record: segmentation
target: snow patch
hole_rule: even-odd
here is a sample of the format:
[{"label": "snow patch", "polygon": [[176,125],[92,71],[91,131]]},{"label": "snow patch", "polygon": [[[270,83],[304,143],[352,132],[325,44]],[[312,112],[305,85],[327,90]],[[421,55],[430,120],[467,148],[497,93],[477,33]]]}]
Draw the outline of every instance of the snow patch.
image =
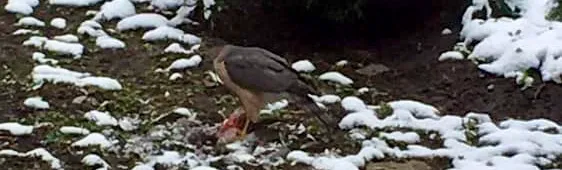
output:
[{"label": "snow patch", "polygon": [[34,34],[38,34],[40,33],[39,30],[22,29],[21,29],[19,29],[15,31],[11,34],[14,35],[19,35]]},{"label": "snow patch", "polygon": [[54,65],[58,64],[58,60],[53,59],[49,58],[46,58],[46,55],[42,53],[38,52],[34,52],[32,55],[32,58],[33,60],[38,62],[42,64],[49,63],[53,65]]},{"label": "snow patch", "polygon": [[71,43],[63,42],[55,40],[46,40],[44,44],[43,48],[49,51],[55,52],[58,54],[65,54],[72,55],[76,58],[77,58],[81,57],[84,50],[84,46],[82,44],[76,43]]},{"label": "snow patch", "polygon": [[84,6],[88,6],[96,4],[102,1],[103,0],[49,0],[49,4],[54,5],[72,6],[80,6],[78,7]]},{"label": "snow patch", "polygon": [[95,154],[89,154],[85,156],[81,161],[84,165],[89,166],[101,166],[101,168],[105,168],[106,169],[110,168],[109,164],[105,161],[99,156]]},{"label": "snow patch", "polygon": [[4,9],[9,12],[14,13],[25,15],[29,15],[33,13],[33,7],[24,1],[20,0],[8,0],[8,2],[5,6]]},{"label": "snow patch", "polygon": [[136,14],[135,7],[133,3],[131,1],[127,0],[112,0],[114,1],[107,2],[102,5],[100,11],[95,14],[94,20],[98,21],[103,20],[122,19]]},{"label": "snow patch", "polygon": [[315,70],[317,68],[308,60],[301,60],[292,64],[291,67],[295,70],[299,72],[311,72]]},{"label": "snow patch", "polygon": [[84,34],[93,37],[108,36],[108,34],[104,31],[102,30],[102,26],[98,22],[91,20],[87,20],[83,22],[82,22],[78,28],[77,31],[78,34]]},{"label": "snow patch", "polygon": [[193,52],[193,50],[187,50],[182,47],[179,43],[174,43],[170,44],[167,48],[165,48],[164,52],[167,53],[173,53],[188,54],[192,54]]},{"label": "snow patch", "polygon": [[109,112],[103,112],[95,110],[93,110],[86,113],[85,113],[84,117],[89,120],[96,122],[96,125],[101,126],[117,126],[118,124],[118,120],[111,116]]},{"label": "snow patch", "polygon": [[112,49],[125,48],[126,44],[122,41],[118,39],[108,36],[100,36],[96,38],[96,46],[97,46],[104,49]]},{"label": "snow patch", "polygon": [[37,18],[28,16],[29,17],[24,17],[18,20],[18,22],[14,25],[19,26],[27,26],[44,27],[45,25],[45,23]]},{"label": "snow patch", "polygon": [[142,14],[138,14],[131,16],[127,17],[123,19],[117,23],[117,30],[123,31],[127,30],[131,30],[141,28],[147,28],[145,29],[155,28],[163,26],[166,26],[168,23],[168,19],[165,17],[159,14],[151,13],[140,13]]},{"label": "snow patch", "polygon": [[198,66],[202,60],[201,56],[199,55],[195,55],[187,59],[183,59],[185,58],[175,60],[168,68],[165,69],[168,71],[173,69],[178,70],[184,69],[186,68]]},{"label": "snow patch", "polygon": [[175,81],[176,80],[183,77],[184,76],[180,73],[172,73],[174,74],[170,75],[169,80]]},{"label": "snow patch", "polygon": [[45,65],[39,65],[34,68],[32,72],[32,76],[34,83],[39,85],[33,88],[40,88],[44,82],[61,83],[68,83],[73,84],[80,87],[87,86],[96,86],[108,90],[118,90],[123,89],[119,82],[113,79],[105,77],[94,77],[90,76],[90,73],[85,73],[77,72],[69,70],[62,68]]},{"label": "snow patch", "polygon": [[148,41],[169,40],[167,39],[176,40],[180,40],[184,33],[182,30],[167,26],[161,26],[157,28],[149,31],[144,34],[142,38],[143,40]]},{"label": "snow patch", "polygon": [[50,108],[49,103],[45,101],[44,101],[42,97],[32,97],[28,98],[23,102],[25,106],[32,108],[39,109],[46,109]]},{"label": "snow patch", "polygon": [[381,139],[382,138],[384,138],[396,141],[404,142],[409,143],[415,143],[420,142],[420,137],[417,133],[413,132],[405,132],[407,133],[400,132],[384,133],[384,132],[380,134]]},{"label": "snow patch", "polygon": [[48,38],[40,36],[32,36],[22,43],[22,45],[27,46],[33,46],[37,48],[42,48],[43,44],[48,40]]},{"label": "snow patch", "polygon": [[25,153],[21,153],[13,150],[4,149],[6,150],[0,150],[0,156],[3,155],[8,156],[27,157],[38,157],[42,160],[50,163],[52,169],[63,169],[61,165],[61,161],[55,157],[46,150],[43,148],[39,148],[32,150]]},{"label": "snow patch", "polygon": [[99,133],[92,133],[87,136],[71,144],[71,146],[80,147],[99,146],[103,148],[107,148],[113,145],[112,144],[104,135],[103,135]]},{"label": "snow patch", "polygon": [[323,73],[323,74],[319,76],[320,81],[321,80],[325,80],[334,82],[339,83],[345,85],[349,85],[353,84],[353,80],[352,80],[344,75],[338,72],[333,71],[331,72]]},{"label": "snow patch", "polygon": [[67,23],[66,24],[66,19],[62,18],[53,18],[50,23],[50,25],[56,28],[60,29],[64,29],[66,27]]},{"label": "snow patch", "polygon": [[444,28],[441,33],[443,35],[448,35],[453,33],[451,29],[447,28]]},{"label": "snow patch", "polygon": [[449,52],[445,52],[440,55],[438,59],[439,61],[450,60],[460,60],[464,59],[464,55],[460,52],[456,51],[447,51]]},{"label": "snow patch", "polygon": [[79,40],[80,39],[76,36],[72,34],[64,34],[66,35],[62,35],[53,37],[53,41],[54,40],[70,43],[77,43]]},{"label": "snow patch", "polygon": [[63,126],[58,130],[62,133],[67,134],[76,134],[85,135],[90,134],[90,131],[87,129],[78,127],[70,126]]},{"label": "snow patch", "polygon": [[18,136],[23,135],[31,134],[33,131],[33,126],[23,125],[18,123],[12,122],[9,122],[5,123],[0,123],[0,130],[2,130],[10,132],[10,134]]}]

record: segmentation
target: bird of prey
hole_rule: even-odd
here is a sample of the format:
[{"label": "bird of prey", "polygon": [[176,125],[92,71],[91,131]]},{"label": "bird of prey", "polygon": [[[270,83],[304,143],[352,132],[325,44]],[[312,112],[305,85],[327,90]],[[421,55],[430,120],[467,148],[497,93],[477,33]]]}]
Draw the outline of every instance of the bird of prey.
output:
[{"label": "bird of prey", "polygon": [[[245,135],[250,122],[254,123],[258,121],[258,117],[260,110],[265,106],[264,93],[288,93],[295,97],[296,103],[304,106],[305,111],[314,113],[327,126],[327,122],[319,115],[322,110],[316,105],[315,101],[308,96],[308,94],[314,94],[314,89],[307,85],[295,70],[291,68],[285,59],[271,52],[261,48],[253,47],[245,47],[230,45],[226,45],[217,48],[218,54],[213,61],[214,68],[223,83],[223,85],[238,97],[242,105],[243,110],[237,109],[231,117],[235,119],[228,122],[223,123],[221,130],[228,130],[229,126],[243,126],[240,133],[241,137]],[[243,119],[243,121],[238,120],[238,118]]]}]

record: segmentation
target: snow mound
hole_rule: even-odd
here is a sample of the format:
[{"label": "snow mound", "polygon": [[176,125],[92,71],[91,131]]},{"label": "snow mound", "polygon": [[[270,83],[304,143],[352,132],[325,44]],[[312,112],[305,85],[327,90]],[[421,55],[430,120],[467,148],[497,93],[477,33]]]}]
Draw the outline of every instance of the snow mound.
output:
[{"label": "snow mound", "polygon": [[104,31],[103,30],[101,24],[98,23],[98,22],[91,20],[87,20],[83,22],[82,22],[78,28],[77,27],[77,32],[78,34],[87,35],[93,37],[108,36],[108,34]]},{"label": "snow mound", "polygon": [[110,168],[109,164],[105,161],[99,156],[95,154],[89,154],[85,156],[84,156],[82,160],[81,161],[84,165],[89,166],[101,166],[101,168],[105,168],[106,169]]},{"label": "snow mound", "polygon": [[[553,81],[557,83],[562,83],[561,77],[562,71],[562,61],[559,56],[562,50],[562,26],[561,22],[555,21],[547,21],[546,17],[553,6],[551,2],[547,0],[510,0],[506,2],[511,9],[517,8],[522,10],[518,13],[522,16],[515,19],[503,17],[501,18],[493,18],[489,16],[483,19],[473,18],[473,14],[481,10],[486,6],[489,6],[488,1],[474,1],[472,5],[467,8],[462,22],[463,26],[460,35],[466,45],[476,44],[468,59],[483,61],[478,67],[483,70],[490,73],[507,77],[513,77],[514,72],[524,72],[530,69],[536,69],[540,70],[543,81]],[[487,13],[492,13],[487,9]],[[530,84],[528,83],[518,83],[521,84]]]},{"label": "snow mound", "polygon": [[71,43],[63,42],[55,40],[46,40],[44,44],[43,48],[49,51],[56,52],[54,53],[68,55],[72,55],[76,58],[80,58],[81,57],[84,50],[84,46],[82,44],[76,43]]},{"label": "snow mound", "polygon": [[[388,157],[398,159],[444,157],[452,160],[452,170],[477,169],[536,169],[557,160],[562,153],[562,137],[561,126],[549,120],[539,119],[526,121],[518,120],[506,120],[496,125],[487,114],[470,113],[463,117],[446,115],[441,117],[434,107],[418,102],[408,100],[388,102],[392,109],[392,114],[384,119],[379,119],[376,112],[367,108],[361,100],[355,97],[347,97],[342,100],[342,106],[352,112],[344,117],[340,122],[340,128],[349,129],[368,127],[375,131],[386,129],[409,129],[413,132],[381,132],[379,137],[364,138],[355,138],[361,141],[362,149],[356,154],[344,155],[328,152],[317,154],[312,154],[301,151],[292,151],[286,158],[291,161],[307,164],[319,169],[333,169],[337,166],[344,166],[348,169],[357,169],[364,166],[366,162],[383,159]],[[443,142],[443,147],[433,149],[418,144],[421,136],[417,133],[436,133]],[[386,140],[399,141],[407,143],[405,149],[394,147]],[[478,143],[470,144],[470,137],[466,134],[474,134]]]},{"label": "snow mound", "polygon": [[40,36],[32,36],[22,43],[22,45],[27,46],[33,46],[37,48],[42,48],[43,44],[48,40],[48,38]]},{"label": "snow mound", "polygon": [[184,33],[183,31],[172,27],[166,26],[161,26],[157,28],[149,31],[144,34],[142,38],[143,40],[148,41],[167,40],[169,39],[174,40],[180,40]]},{"label": "snow mound", "polygon": [[33,13],[33,6],[27,3],[27,1],[17,0],[8,0],[8,3],[5,5],[4,9],[9,12],[14,13],[25,15],[29,15]]},{"label": "snow mound", "polygon": [[23,102],[25,106],[32,108],[41,109],[48,109],[50,107],[48,102],[45,101],[41,98],[43,97],[32,97],[28,98]]},{"label": "snow mound", "polygon": [[292,64],[291,67],[295,70],[299,72],[311,72],[315,70],[317,68],[308,60],[301,60]]},{"label": "snow mound", "polygon": [[174,43],[170,44],[167,48],[165,48],[164,52],[167,53],[173,53],[188,54],[192,54],[193,52],[193,50],[187,50],[182,47],[179,43]]},{"label": "snow mound", "polygon": [[173,81],[183,77],[184,76],[180,73],[172,73],[174,74],[170,75],[169,80],[172,80]]},{"label": "snow mound", "polygon": [[49,63],[53,65],[56,65],[58,62],[58,60],[47,58],[46,59],[46,55],[42,53],[38,52],[34,52],[32,55],[32,58],[33,60],[38,62],[42,64]]},{"label": "snow mound", "polygon": [[150,0],[150,5],[155,7],[158,9],[162,10],[175,9],[183,5],[184,5],[185,0]]},{"label": "snow mound", "polygon": [[172,112],[180,115],[191,117],[194,114],[190,109],[182,107],[178,107],[180,108],[177,108]]},{"label": "snow mound", "polygon": [[138,14],[131,16],[127,17],[123,19],[117,23],[117,30],[123,31],[128,30],[132,30],[142,28],[148,29],[160,27],[162,26],[166,26],[168,23],[168,19],[165,17],[159,14],[151,13],[140,13],[142,14]]},{"label": "snow mound", "polygon": [[96,4],[102,1],[103,0],[49,0],[49,4],[54,5],[71,6],[77,6],[81,7],[82,6],[88,6]]},{"label": "snow mound", "polygon": [[409,143],[416,143],[420,141],[420,137],[417,133],[413,132],[409,132],[405,133],[400,132],[384,133],[384,132],[380,134],[381,139],[382,138],[386,138],[391,140],[404,142]]},{"label": "snow mound", "polygon": [[338,72],[333,71],[331,72],[323,73],[323,74],[319,76],[320,81],[321,80],[325,80],[334,82],[345,85],[349,85],[353,84],[353,80],[352,80],[344,75]]},{"label": "snow mound", "polygon": [[442,53],[438,59],[439,61],[450,60],[460,60],[464,59],[464,55],[460,52],[456,51],[450,51]]},{"label": "snow mound", "polygon": [[270,114],[277,110],[283,109],[289,105],[289,101],[285,99],[284,99],[271,103],[266,104],[265,108],[259,112],[262,114]]},{"label": "snow mound", "polygon": [[64,34],[66,35],[62,35],[53,37],[53,40],[61,41],[62,42],[73,43],[77,43],[79,40],[80,39],[76,36],[72,34]]},{"label": "snow mound", "polygon": [[33,150],[32,150],[25,153],[21,153],[13,150],[6,149],[4,150],[0,150],[0,156],[8,156],[27,157],[38,157],[42,160],[50,163],[52,169],[63,169],[61,165],[61,161],[55,157],[46,150],[43,148],[38,148]]},{"label": "snow mound", "polygon": [[50,25],[54,27],[59,29],[63,29],[65,28],[67,24],[65,19],[63,18],[53,18],[50,23]]},{"label": "snow mound", "polygon": [[28,16],[29,17],[24,17],[18,20],[18,22],[14,25],[19,26],[29,26],[44,27],[45,25],[45,23],[37,18]]},{"label": "snow mound", "polygon": [[319,96],[309,95],[314,101],[325,104],[331,104],[339,102],[342,100],[339,96],[331,94],[327,94],[319,97],[317,97]]},{"label": "snow mound", "polygon": [[67,134],[76,134],[85,135],[90,134],[90,131],[87,129],[78,127],[70,126],[63,126],[58,130],[62,133]]},{"label": "snow mound", "polygon": [[202,60],[201,56],[199,55],[195,55],[187,59],[178,59],[173,62],[172,63],[168,68],[166,68],[167,71],[172,70],[179,70],[187,68],[192,67],[198,66]]},{"label": "snow mound", "polygon": [[96,125],[101,126],[117,126],[118,124],[118,123],[117,119],[111,116],[109,112],[103,112],[95,110],[93,110],[84,114],[84,117],[89,120],[96,122]]},{"label": "snow mound", "polygon": [[118,39],[108,36],[100,36],[96,38],[96,46],[97,46],[104,49],[112,49],[125,48],[126,44],[122,41]]},{"label": "snow mound", "polygon": [[33,131],[33,126],[22,125],[18,123],[10,122],[6,123],[0,123],[0,130],[6,131],[10,132],[10,134],[18,136],[20,135],[24,135],[31,134]]},{"label": "snow mound", "polygon": [[76,85],[81,87],[90,85],[99,87],[108,90],[119,90],[123,88],[118,81],[105,77],[94,77],[90,76],[90,73],[85,73],[77,72],[69,70],[63,68],[59,68],[46,65],[39,65],[34,67],[32,72],[32,76],[34,83],[39,85],[33,88],[39,88],[44,82],[61,83],[68,83]]},{"label": "snow mound", "polygon": [[22,29],[21,29],[19,29],[15,31],[11,34],[14,35],[19,35],[34,34],[38,34],[40,33],[39,30]]},{"label": "snow mound", "polygon": [[107,148],[113,145],[112,144],[104,135],[103,135],[99,133],[92,133],[87,136],[71,144],[71,146],[79,147],[98,146],[102,147],[103,148]]},{"label": "snow mound", "polygon": [[195,44],[200,44],[201,42],[201,38],[191,34],[186,33],[186,34],[183,35],[179,40],[179,41],[187,44],[194,45],[194,47],[196,47]]},{"label": "snow mound", "polygon": [[115,0],[108,2],[104,3],[101,7],[101,10],[95,15],[94,20],[98,21],[101,20],[105,20],[120,19],[128,17],[136,14],[135,7],[133,3],[131,1],[127,0]]}]

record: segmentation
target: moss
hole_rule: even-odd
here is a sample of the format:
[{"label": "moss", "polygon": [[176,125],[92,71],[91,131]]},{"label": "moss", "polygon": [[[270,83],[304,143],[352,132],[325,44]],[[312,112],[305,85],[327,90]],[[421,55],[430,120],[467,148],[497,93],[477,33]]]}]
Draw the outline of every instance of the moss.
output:
[{"label": "moss", "polygon": [[549,20],[560,21],[562,21],[562,5],[560,5],[562,1],[562,0],[557,0],[557,3],[558,5],[552,9],[551,10],[549,14],[548,14],[546,18]]},{"label": "moss", "polygon": [[388,104],[384,102],[382,102],[379,104],[380,108],[376,109],[376,112],[379,118],[383,119],[393,114],[393,108]]},{"label": "moss", "polygon": [[476,146],[478,143],[478,137],[477,133],[478,129],[477,124],[479,123],[474,119],[468,119],[468,121],[462,124],[465,129],[465,135],[467,140],[467,144],[474,146]]}]

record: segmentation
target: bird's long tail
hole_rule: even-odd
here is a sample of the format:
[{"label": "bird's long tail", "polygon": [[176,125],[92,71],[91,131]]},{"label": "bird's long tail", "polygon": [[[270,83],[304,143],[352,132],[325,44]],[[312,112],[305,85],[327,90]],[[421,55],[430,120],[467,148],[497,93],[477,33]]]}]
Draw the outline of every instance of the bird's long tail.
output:
[{"label": "bird's long tail", "polygon": [[295,96],[295,102],[302,107],[306,112],[314,114],[328,129],[332,129],[338,126],[334,116],[330,114],[326,111],[318,106],[314,100],[307,95],[313,93],[314,93],[313,89],[305,83],[301,81],[298,81],[289,91],[289,92],[294,94]]}]

